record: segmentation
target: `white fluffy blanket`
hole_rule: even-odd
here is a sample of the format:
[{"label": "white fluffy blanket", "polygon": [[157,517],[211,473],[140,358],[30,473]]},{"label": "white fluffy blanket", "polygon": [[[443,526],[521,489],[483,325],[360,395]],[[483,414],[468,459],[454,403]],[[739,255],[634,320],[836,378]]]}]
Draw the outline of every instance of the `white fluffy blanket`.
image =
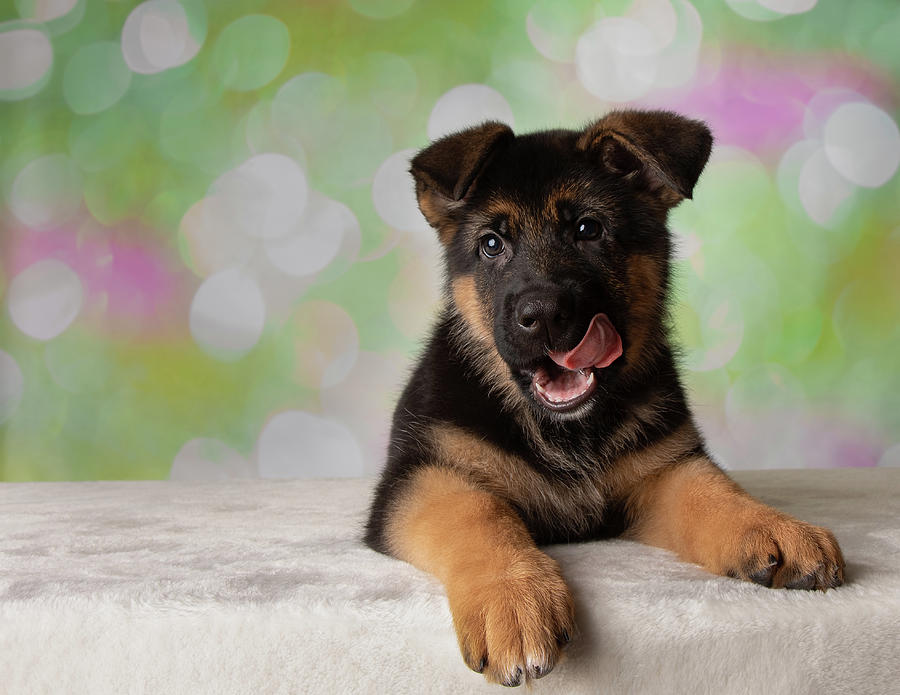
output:
[{"label": "white fluffy blanket", "polygon": [[[0,484],[0,691],[11,694],[201,693],[431,693],[502,692],[466,668],[458,654],[447,604],[437,581],[411,567],[368,550],[358,542],[372,481],[250,481],[218,483],[126,482]],[[804,519],[832,527],[846,552],[848,584],[826,593],[774,590],[710,575],[661,551],[624,540],[551,547],[576,595],[580,632],[563,664],[532,688],[539,693],[900,693],[900,469],[739,472],[735,477],[761,498]]]}]

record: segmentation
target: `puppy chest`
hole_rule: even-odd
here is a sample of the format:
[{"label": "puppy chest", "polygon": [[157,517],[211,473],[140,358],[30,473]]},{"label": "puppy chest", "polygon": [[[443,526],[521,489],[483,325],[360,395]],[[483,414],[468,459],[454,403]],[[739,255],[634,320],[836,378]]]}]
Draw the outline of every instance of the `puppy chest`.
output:
[{"label": "puppy chest", "polygon": [[577,483],[554,483],[530,490],[510,500],[518,510],[531,534],[539,544],[570,542],[617,536],[624,530],[624,514],[621,506],[604,497],[591,481]]}]

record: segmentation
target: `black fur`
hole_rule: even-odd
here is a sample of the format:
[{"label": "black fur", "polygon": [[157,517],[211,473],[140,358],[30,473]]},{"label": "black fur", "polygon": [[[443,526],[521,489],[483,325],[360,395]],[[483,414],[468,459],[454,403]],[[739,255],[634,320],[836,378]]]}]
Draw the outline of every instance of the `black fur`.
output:
[{"label": "black fur", "polygon": [[[668,114],[625,112],[580,131],[555,130],[516,137],[502,124],[486,124],[436,142],[412,161],[422,211],[438,231],[445,248],[447,304],[395,410],[386,468],[374,498],[364,541],[374,549],[387,553],[385,526],[393,501],[416,468],[435,463],[426,434],[429,426],[446,422],[519,457],[550,482],[596,477],[619,458],[665,438],[691,418],[667,337],[665,301],[669,280],[670,239],[665,224],[667,209],[691,192],[709,153],[711,139],[704,125]],[[531,395],[531,375],[537,367],[551,368],[547,350],[568,351],[580,342],[593,315],[605,312],[621,336],[625,354],[608,367],[594,371],[598,389],[586,404],[570,414],[551,413]],[[516,405],[486,375],[484,351],[471,344],[471,324],[453,301],[452,282],[471,275],[486,316],[491,316],[494,348],[509,368],[523,398]],[[612,499],[605,510],[585,528],[547,522],[518,509],[537,543],[597,538],[621,533],[625,525],[624,509]],[[663,404],[626,439],[616,438],[636,409],[651,402]],[[653,287],[634,287],[628,266],[636,257],[654,270]],[[519,317],[537,302],[548,325],[530,333],[524,330]],[[497,234],[504,242],[504,253],[493,260],[483,254],[480,240],[487,234]],[[596,239],[577,240],[577,226],[584,219],[595,220],[603,231]],[[668,140],[679,140],[675,166],[666,152],[652,150],[674,146]],[[536,423],[542,446],[537,446],[524,422]],[[634,306],[640,301],[650,313],[634,321]],[[649,132],[628,132],[631,117],[646,127]],[[687,456],[704,450],[699,438]]]}]

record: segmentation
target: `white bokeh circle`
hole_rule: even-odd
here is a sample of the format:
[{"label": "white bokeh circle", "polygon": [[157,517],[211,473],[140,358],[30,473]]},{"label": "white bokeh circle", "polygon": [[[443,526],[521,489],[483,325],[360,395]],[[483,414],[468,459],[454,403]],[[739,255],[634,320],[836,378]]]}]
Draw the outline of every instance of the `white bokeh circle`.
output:
[{"label": "white bokeh circle", "polygon": [[409,368],[408,360],[401,353],[385,352],[372,352],[362,350],[345,380],[334,387],[321,389],[320,400],[324,415],[342,422],[350,427],[363,449],[366,474],[376,474],[381,468],[389,437],[391,416]]},{"label": "white bokeh circle", "polygon": [[356,324],[344,308],[337,304],[322,300],[311,300],[300,305],[292,318],[296,331],[294,343],[295,353],[294,377],[297,382],[310,388],[329,388],[341,383],[348,375],[357,359],[359,351],[359,334]]},{"label": "white bokeh circle", "polygon": [[363,474],[363,460],[360,448],[352,432],[341,423],[300,410],[289,410],[277,414],[270,419],[261,432],[257,444],[257,463],[260,476],[264,478],[317,478],[354,477]]},{"label": "white bokeh circle", "polygon": [[391,282],[388,292],[388,312],[395,326],[406,336],[411,339],[416,339],[422,336],[432,322],[440,303],[441,274],[437,267],[437,258],[433,258],[431,262],[416,255],[407,260]]},{"label": "white bokeh circle", "polygon": [[574,50],[563,37],[544,27],[532,8],[526,16],[526,32],[532,44],[539,53],[546,58],[559,62],[570,62],[574,54]]},{"label": "white bokeh circle", "polygon": [[628,17],[637,21],[647,28],[652,32],[660,46],[667,46],[675,39],[678,27],[678,15],[673,4],[670,0],[633,0],[627,12]]},{"label": "white bokeh circle", "polygon": [[24,224],[34,228],[44,228],[64,222],[71,218],[79,209],[82,199],[80,174],[74,162],[63,154],[51,154],[33,160],[22,169],[15,178],[10,189],[9,200],[10,208],[15,216]]},{"label": "white bokeh circle", "polygon": [[191,481],[215,481],[239,478],[254,478],[258,475],[251,463],[237,451],[223,442],[213,438],[196,438],[185,443],[177,453],[172,464],[169,476],[170,480]]},{"label": "white bokeh circle", "polygon": [[68,265],[56,259],[44,259],[27,267],[13,278],[8,291],[7,300],[10,316],[14,324],[25,334],[38,340],[46,341],[56,337],[66,330],[78,315],[83,303],[83,288],[80,278]]},{"label": "white bokeh circle", "polygon": [[695,7],[687,0],[635,0],[624,16],[603,17],[590,26],[579,38],[575,48],[575,63],[578,79],[587,91],[599,98],[614,102],[626,102],[642,97],[655,88],[670,88],[686,84],[695,75],[702,38],[702,21]]},{"label": "white bokeh circle", "polygon": [[0,99],[18,99],[30,96],[42,86],[53,64],[53,50],[49,37],[41,30],[29,28],[18,28],[0,33],[0,63],[3,67],[0,71]]},{"label": "white bokeh circle", "polygon": [[657,58],[664,46],[660,39],[644,24],[629,17],[607,17],[598,21],[581,36],[576,45],[575,60],[576,70],[580,81],[588,92],[601,99],[619,102],[630,101],[646,94],[652,87],[656,79],[658,69]]},{"label": "white bokeh circle", "polygon": [[853,194],[855,188],[834,170],[824,149],[819,147],[809,157],[801,168],[798,180],[798,191],[800,202],[810,219],[822,226],[829,226],[841,204]]},{"label": "white bokeh circle", "polygon": [[359,258],[362,242],[362,230],[358,220],[352,210],[338,201],[333,201],[344,211],[341,217],[341,241],[336,255],[326,267],[316,273],[315,277],[317,281],[324,283],[330,282],[338,278],[353,266]]},{"label": "white bokeh circle", "polygon": [[[688,0],[672,0],[671,6],[677,19],[677,30],[671,39],[663,38],[665,47],[660,55],[655,82],[655,87],[670,88],[680,86],[689,82],[696,73],[703,30],[701,18],[697,9]],[[668,26],[651,25],[657,34],[666,37],[669,31]],[[668,0],[653,0],[649,5],[649,10],[653,10],[658,3],[664,2],[669,5]]]},{"label": "white bokeh circle", "polygon": [[256,282],[242,270],[230,267],[207,278],[198,289],[191,304],[189,321],[191,334],[199,346],[212,356],[225,360],[237,359],[254,347],[263,332],[266,313],[266,308],[263,296]]},{"label": "white bokeh circle", "polygon": [[865,98],[856,91],[841,87],[828,87],[817,91],[813,96],[808,99],[804,108],[803,123],[803,131],[806,138],[822,142],[824,126],[828,119],[841,104],[852,102],[866,102]]},{"label": "white bokeh circle", "polygon": [[395,153],[388,157],[375,173],[372,185],[372,198],[377,214],[390,226],[403,231],[418,232],[431,229],[419,209],[416,197],[414,180],[409,171],[411,158],[416,154],[416,149],[407,149]]},{"label": "white bokeh circle", "polygon": [[196,56],[202,46],[202,36],[199,41],[192,35],[188,17],[183,6],[176,0],[147,0],[136,7],[127,18],[122,29],[121,42],[122,53],[126,63],[132,71],[142,74],[152,74],[184,64]]},{"label": "white bokeh circle", "polygon": [[179,233],[187,254],[190,267],[201,277],[206,277],[230,267],[244,265],[251,257],[257,245],[256,240],[247,237],[240,228],[233,224],[226,208],[218,197],[208,197],[202,199],[189,208],[182,219],[179,228]]},{"label": "white bokeh circle", "polygon": [[900,132],[894,120],[884,111],[869,103],[855,102],[840,105],[826,121],[823,131],[825,153],[833,168],[850,182],[863,187],[880,187],[892,177],[900,164]]},{"label": "white bokeh circle", "polygon": [[430,140],[434,141],[444,136],[487,121],[499,121],[513,127],[514,121],[512,110],[506,99],[495,89],[483,84],[465,84],[453,88],[440,97],[433,108],[428,120],[427,133]]},{"label": "white bokeh circle", "polygon": [[526,15],[525,26],[526,32],[533,46],[542,56],[556,62],[571,63],[574,58],[575,41],[592,15],[589,7],[581,7],[573,3],[562,3],[552,0],[536,0]]},{"label": "white bokeh circle", "polygon": [[805,139],[795,143],[782,155],[776,170],[776,184],[783,200],[793,210],[799,212],[806,212],[799,198],[798,184],[800,173],[813,154],[822,148],[819,141],[812,139]]},{"label": "white bokeh circle", "polygon": [[0,424],[6,422],[16,412],[24,392],[24,378],[22,372],[14,358],[4,351],[0,349]]},{"label": "white bokeh circle", "polygon": [[337,256],[347,235],[360,235],[360,225],[355,215],[347,206],[316,191],[311,191],[303,216],[285,237],[265,240],[264,247],[267,258],[272,265],[288,275],[299,277],[314,274],[328,266]]},{"label": "white bokeh circle", "polygon": [[289,234],[303,215],[309,193],[306,176],[299,164],[289,157],[276,153],[263,153],[251,157],[240,165],[222,175],[211,185],[208,196],[216,200],[215,205],[221,216],[216,222],[235,228],[250,238],[275,239]]}]

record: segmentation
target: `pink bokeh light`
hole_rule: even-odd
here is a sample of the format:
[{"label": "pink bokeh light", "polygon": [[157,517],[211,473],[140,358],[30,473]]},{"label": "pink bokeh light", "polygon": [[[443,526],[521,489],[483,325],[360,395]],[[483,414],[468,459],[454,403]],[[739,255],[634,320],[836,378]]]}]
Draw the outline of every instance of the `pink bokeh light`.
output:
[{"label": "pink bokeh light", "polygon": [[32,264],[44,259],[51,258],[64,262],[78,274],[85,291],[85,319],[107,333],[172,333],[182,322],[172,320],[172,315],[184,313],[190,297],[186,271],[174,267],[165,259],[173,257],[171,250],[152,243],[152,234],[138,233],[133,227],[123,226],[113,229],[91,227],[90,234],[79,234],[78,228],[64,227],[37,232],[20,227],[7,243],[5,269],[9,277],[14,276]]},{"label": "pink bokeh light", "polygon": [[714,64],[701,61],[695,80],[685,89],[660,91],[641,101],[640,106],[648,108],[665,108],[701,118],[710,125],[719,144],[740,146],[764,157],[768,152],[778,156],[792,143],[803,136],[803,122],[809,101],[822,90],[850,90],[875,103],[891,106],[894,93],[888,76],[879,74],[871,64],[849,55],[807,56],[775,54],[747,49],[733,49]]}]

